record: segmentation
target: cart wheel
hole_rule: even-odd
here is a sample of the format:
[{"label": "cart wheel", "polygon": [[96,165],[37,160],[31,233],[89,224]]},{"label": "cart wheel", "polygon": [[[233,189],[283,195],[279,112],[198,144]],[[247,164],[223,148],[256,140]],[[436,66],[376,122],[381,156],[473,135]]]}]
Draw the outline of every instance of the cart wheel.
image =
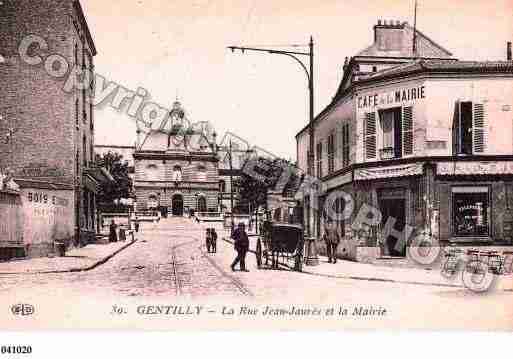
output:
[{"label": "cart wheel", "polygon": [[258,238],[256,248],[256,259],[258,268],[260,269],[262,265],[262,250],[260,238]]}]

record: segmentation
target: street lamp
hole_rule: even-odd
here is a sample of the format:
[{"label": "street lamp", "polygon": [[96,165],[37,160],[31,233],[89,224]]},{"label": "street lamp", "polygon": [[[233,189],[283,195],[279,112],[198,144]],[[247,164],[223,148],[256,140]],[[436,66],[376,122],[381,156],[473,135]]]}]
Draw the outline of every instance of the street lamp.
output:
[{"label": "street lamp", "polygon": [[[245,51],[262,52],[273,54],[284,55],[293,58],[301,67],[303,69],[308,81],[309,99],[309,154],[307,160],[307,172],[309,175],[313,175],[314,143],[314,129],[313,125],[314,119],[314,70],[313,66],[314,62],[314,46],[313,37],[311,36],[308,46],[309,50],[308,52],[288,51],[265,48],[234,46],[227,47],[233,52],[240,49],[243,54]],[[314,238],[309,238],[308,249],[307,264],[316,265],[319,263],[316,251]],[[308,60],[309,69],[299,57],[308,57],[309,61]],[[311,218],[307,218],[308,222]]]}]

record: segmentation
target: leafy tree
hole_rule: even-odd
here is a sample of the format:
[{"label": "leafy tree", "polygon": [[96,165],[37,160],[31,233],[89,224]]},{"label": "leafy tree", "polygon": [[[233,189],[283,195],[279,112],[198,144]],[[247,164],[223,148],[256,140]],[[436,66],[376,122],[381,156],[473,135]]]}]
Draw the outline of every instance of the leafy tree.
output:
[{"label": "leafy tree", "polygon": [[241,208],[247,208],[249,203],[253,209],[259,206],[267,208],[267,194],[269,190],[275,189],[284,170],[292,169],[290,178],[286,184],[281,184],[285,187],[280,189],[282,192],[286,192],[290,187],[290,182],[297,180],[297,175],[290,162],[282,159],[276,159],[272,160],[262,157],[258,157],[256,166],[253,166],[253,170],[264,178],[263,181],[247,174],[243,171],[242,175],[235,181],[235,186],[239,187],[240,199],[238,205]]},{"label": "leafy tree", "polygon": [[121,154],[110,151],[102,155],[104,156],[96,154],[95,161],[96,165],[100,167],[104,167],[112,176],[116,182],[113,184],[102,184],[99,192],[97,198],[100,204],[110,205],[123,198],[129,198],[132,193],[132,181],[129,175],[129,165],[127,160],[123,161],[123,157]]}]

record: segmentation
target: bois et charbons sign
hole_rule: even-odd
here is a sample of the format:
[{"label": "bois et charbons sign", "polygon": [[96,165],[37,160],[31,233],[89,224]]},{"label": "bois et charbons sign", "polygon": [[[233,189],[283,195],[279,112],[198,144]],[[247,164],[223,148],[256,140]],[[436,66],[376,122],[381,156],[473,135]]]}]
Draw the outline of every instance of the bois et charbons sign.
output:
[{"label": "bois et charbons sign", "polygon": [[424,99],[426,97],[425,90],[425,86],[425,85],[395,90],[383,93],[376,93],[368,95],[360,96],[357,99],[358,108],[362,109],[375,107],[381,105],[390,105],[412,101],[420,99]]}]

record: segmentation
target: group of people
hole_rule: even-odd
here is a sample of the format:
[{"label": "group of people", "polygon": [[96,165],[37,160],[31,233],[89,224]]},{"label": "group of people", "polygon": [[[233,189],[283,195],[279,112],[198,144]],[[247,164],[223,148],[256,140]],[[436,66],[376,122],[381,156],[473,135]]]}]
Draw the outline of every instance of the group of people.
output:
[{"label": "group of people", "polygon": [[[118,234],[117,230],[118,226],[115,222],[113,218],[109,226],[109,242],[117,242],[118,240]],[[137,216],[134,222],[134,226],[135,232],[139,232],[140,225],[138,219]],[[120,231],[120,236],[119,240],[125,241],[124,240],[126,239],[124,231]]]}]

